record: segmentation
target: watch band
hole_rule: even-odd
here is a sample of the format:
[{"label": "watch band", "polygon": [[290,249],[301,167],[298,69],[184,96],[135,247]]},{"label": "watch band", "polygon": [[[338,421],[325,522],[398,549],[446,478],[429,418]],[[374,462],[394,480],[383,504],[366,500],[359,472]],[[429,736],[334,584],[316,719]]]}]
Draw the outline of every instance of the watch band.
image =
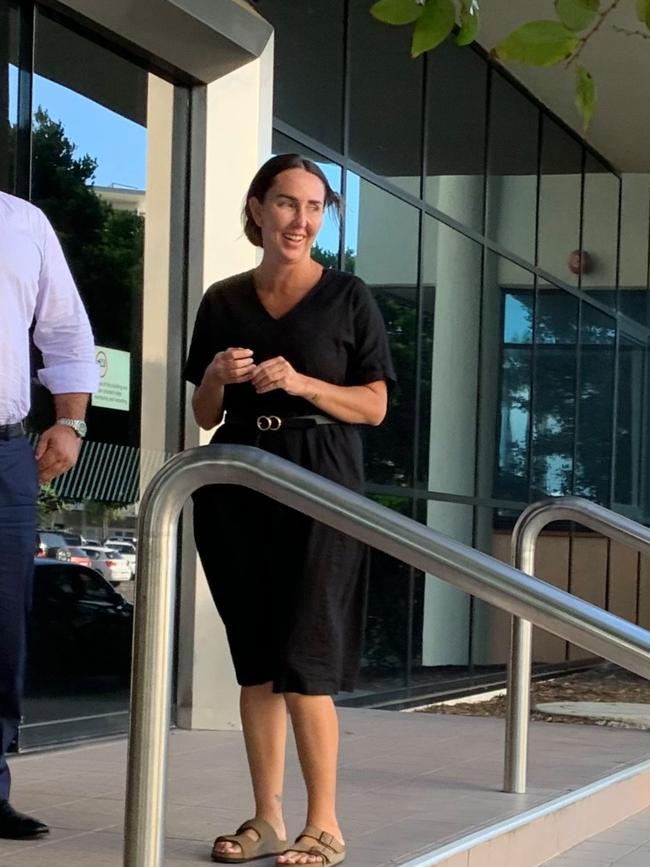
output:
[{"label": "watch band", "polygon": [[57,418],[56,423],[62,425],[72,428],[79,438],[85,438],[87,431],[87,427],[86,422],[82,419],[76,419],[61,417],[62,418]]}]

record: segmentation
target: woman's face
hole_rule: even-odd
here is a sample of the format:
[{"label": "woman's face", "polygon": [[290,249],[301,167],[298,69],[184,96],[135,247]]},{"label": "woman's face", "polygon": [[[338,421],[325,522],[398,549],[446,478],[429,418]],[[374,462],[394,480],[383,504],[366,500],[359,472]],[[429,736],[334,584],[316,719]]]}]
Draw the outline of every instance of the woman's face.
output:
[{"label": "woman's face", "polygon": [[261,203],[254,197],[248,201],[254,220],[261,230],[264,252],[273,254],[286,262],[295,262],[310,255],[311,248],[323,222],[325,190],[322,181],[315,175],[301,168],[286,170],[278,174]]}]

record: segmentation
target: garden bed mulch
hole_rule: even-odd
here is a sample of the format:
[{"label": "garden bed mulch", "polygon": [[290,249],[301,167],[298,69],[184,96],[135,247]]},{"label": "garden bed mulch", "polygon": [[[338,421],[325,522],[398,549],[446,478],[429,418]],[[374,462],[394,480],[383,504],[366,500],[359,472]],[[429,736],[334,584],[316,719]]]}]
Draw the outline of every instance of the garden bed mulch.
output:
[{"label": "garden bed mulch", "polygon": [[[647,704],[650,717],[650,681],[606,663],[586,671],[547,680],[533,682],[531,689],[531,719],[538,721],[596,725],[635,729],[646,729],[650,727],[644,723],[637,724],[629,722],[541,713],[532,709],[537,703],[574,701],[587,702],[626,702]],[[436,705],[418,709],[418,712],[505,718],[506,706],[506,696],[498,696],[486,701],[476,702],[462,702],[451,705]]]}]

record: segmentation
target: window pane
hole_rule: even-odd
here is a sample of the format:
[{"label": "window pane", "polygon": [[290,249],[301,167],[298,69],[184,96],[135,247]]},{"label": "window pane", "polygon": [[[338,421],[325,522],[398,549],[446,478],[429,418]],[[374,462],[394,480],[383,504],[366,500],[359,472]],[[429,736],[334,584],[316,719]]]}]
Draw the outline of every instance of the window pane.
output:
[{"label": "window pane", "polygon": [[299,5],[281,0],[257,0],[256,7],[275,28],[274,43],[274,112],[275,116],[332,148],[341,151],[342,144],[344,42],[344,0],[301,0]]},{"label": "window pane", "polygon": [[369,13],[368,0],[350,0],[349,38],[350,42],[349,61],[349,154],[351,158],[377,174],[383,176],[414,195],[420,195],[421,171],[421,130],[423,59],[413,60],[410,56],[411,28],[393,28],[377,21]]},{"label": "window pane", "polygon": [[482,247],[472,240],[430,217],[425,217],[424,233],[423,284],[432,289],[435,298],[431,380],[431,396],[428,402],[430,434],[422,444],[429,442],[429,460],[427,486],[429,490],[470,496],[474,493],[481,306]]},{"label": "window pane", "polygon": [[483,288],[483,305],[481,322],[480,405],[478,428],[477,495],[484,498],[494,497],[527,501],[529,484],[529,442],[532,363],[532,339],[534,308],[534,275],[502,257],[490,252],[486,258]]},{"label": "window pane", "polygon": [[[273,139],[273,154],[296,153],[316,163],[323,172],[333,190],[340,194],[341,190],[342,171],[341,167],[292,139],[274,130]],[[340,226],[340,220],[331,208],[326,211],[318,238],[312,249],[313,257],[326,267],[339,268]]]},{"label": "window pane", "polygon": [[[171,337],[181,320],[184,291],[183,253],[185,198],[185,173],[187,92],[47,17],[46,13],[36,13],[32,186],[33,201],[45,211],[60,239],[94,329],[102,375],[100,390],[93,398],[88,415],[89,438],[84,442],[76,468],[53,482],[54,497],[42,500],[40,514],[45,527],[55,524],[98,543],[111,536],[134,536],[140,491],[180,440],[182,341]],[[97,687],[109,700],[100,710],[120,711],[109,724],[126,725],[128,659],[130,652],[130,624],[110,608],[94,607],[90,615],[95,644],[84,675],[103,675]],[[37,691],[30,694],[50,718],[92,716],[97,698],[92,689],[78,693],[75,674],[61,687],[54,703],[43,702]],[[43,392],[33,402],[32,424],[38,429],[50,422],[52,398]],[[65,625],[52,615],[52,626],[64,631]],[[58,510],[57,497],[69,508]],[[133,584],[126,581],[128,592],[132,599]]]},{"label": "window pane", "polygon": [[580,341],[580,364],[578,422],[576,453],[577,461],[575,469],[575,493],[606,506],[610,503],[610,474],[612,435],[612,421],[615,351],[615,321],[610,317],[583,302]]},{"label": "window pane", "polygon": [[620,256],[619,308],[622,313],[644,325],[650,324],[648,289],[649,265],[650,213],[650,179],[646,176],[627,174],[622,177],[621,247]]},{"label": "window pane", "polygon": [[16,145],[18,72],[18,11],[11,5],[0,1],[0,190],[7,192],[14,192],[14,180]]},{"label": "window pane", "polygon": [[637,520],[647,520],[647,513],[643,515],[642,496],[644,481],[644,470],[647,460],[647,447],[644,436],[644,396],[646,392],[646,352],[643,344],[621,334],[618,361],[618,388],[617,429],[614,480],[614,500],[613,507]]},{"label": "window pane", "polygon": [[534,408],[532,431],[532,471],[533,497],[571,494],[573,482],[573,452],[574,446],[578,303],[576,298],[561,290],[543,284],[538,290],[536,341],[537,345],[533,372]]},{"label": "window pane", "polygon": [[579,255],[582,175],[582,145],[545,113],[542,117],[542,140],[540,164],[539,220],[538,241],[538,262],[540,266],[568,283],[577,284],[578,280],[575,265],[575,257],[571,259],[572,254]]},{"label": "window pane", "polygon": [[415,418],[415,386],[418,244],[418,210],[355,175],[347,174],[346,248],[349,252],[347,266],[366,282],[373,292],[385,319],[398,381],[392,395],[390,411],[387,419],[380,427],[367,429],[365,452],[367,477],[370,482],[404,485],[412,485],[413,445]]},{"label": "window pane", "polygon": [[484,165],[487,64],[480,56],[457,46],[452,41],[446,41],[427,56],[427,94],[428,128],[427,177],[425,183],[425,197],[428,202],[466,225],[482,231],[484,216]]},{"label": "window pane", "polygon": [[581,282],[582,287],[600,301],[614,307],[616,303],[616,284],[620,180],[593,156],[588,154],[585,165],[583,228],[583,257],[585,257]]},{"label": "window pane", "polygon": [[530,100],[500,74],[494,71],[491,82],[490,119],[488,142],[488,172],[487,235],[505,248],[533,262],[535,250],[535,225],[538,160],[538,109]]},{"label": "window pane", "polygon": [[[366,632],[359,688],[376,690],[403,686],[406,673],[406,662],[409,609],[409,566],[378,551],[374,551],[371,560],[371,565]],[[381,495],[372,495],[373,500],[406,516],[411,516],[411,503],[410,499]]]}]

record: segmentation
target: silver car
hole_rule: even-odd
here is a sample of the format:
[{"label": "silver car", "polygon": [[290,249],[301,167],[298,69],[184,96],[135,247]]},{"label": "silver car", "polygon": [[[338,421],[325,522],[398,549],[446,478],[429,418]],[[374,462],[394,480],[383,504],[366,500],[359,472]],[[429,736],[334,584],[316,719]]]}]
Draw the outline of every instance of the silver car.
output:
[{"label": "silver car", "polygon": [[131,580],[132,574],[131,567],[121,553],[110,548],[101,546],[82,546],[81,550],[83,550],[91,560],[91,566],[103,575],[103,577],[113,584]]}]

